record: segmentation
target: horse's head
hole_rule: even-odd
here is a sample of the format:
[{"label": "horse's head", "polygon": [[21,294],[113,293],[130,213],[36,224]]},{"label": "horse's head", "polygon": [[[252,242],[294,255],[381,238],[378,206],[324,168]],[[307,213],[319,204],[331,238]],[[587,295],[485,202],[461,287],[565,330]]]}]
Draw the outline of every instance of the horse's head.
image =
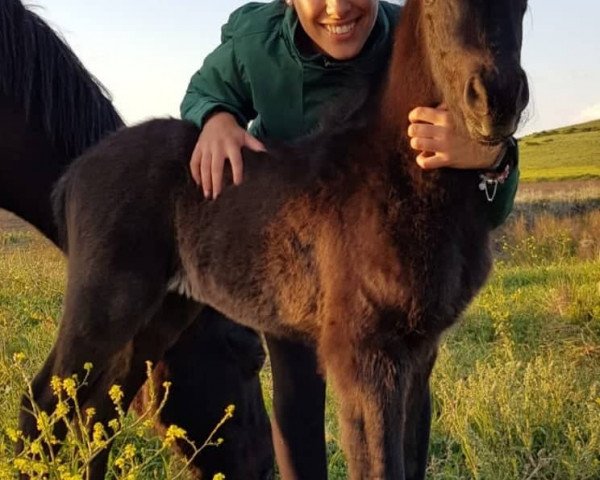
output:
[{"label": "horse's head", "polygon": [[[222,446],[205,448],[194,460],[195,478],[211,478],[218,472],[223,472],[229,478],[242,478],[250,480],[265,480],[271,478],[274,462],[269,419],[266,412],[258,375],[266,356],[259,336],[252,331],[225,319],[212,310],[208,309],[202,313],[201,321],[196,321],[182,335],[176,347],[167,352],[152,374],[156,388],[167,380],[172,382],[169,398],[160,415],[159,427],[163,429],[172,424],[182,426],[197,446],[202,445],[224,414],[225,402],[236,405],[234,415],[219,430],[213,441],[222,436],[225,440]],[[134,403],[134,408],[139,412],[146,411],[149,395],[148,382]],[[182,441],[179,446],[188,457],[194,453]]]},{"label": "horse's head", "polygon": [[441,96],[455,114],[458,121],[462,120],[471,137],[486,143],[496,143],[510,136],[516,131],[521,115],[529,100],[529,90],[526,76],[520,64],[522,40],[522,23],[528,0],[417,0],[420,4],[420,32],[429,60],[434,82]]}]

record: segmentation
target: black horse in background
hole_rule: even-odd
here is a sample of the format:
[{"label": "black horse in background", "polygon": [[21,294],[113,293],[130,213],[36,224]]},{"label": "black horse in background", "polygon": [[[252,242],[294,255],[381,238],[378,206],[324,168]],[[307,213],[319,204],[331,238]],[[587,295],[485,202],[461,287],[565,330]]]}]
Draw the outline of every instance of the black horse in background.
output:
[{"label": "black horse in background", "polygon": [[[69,48],[40,17],[28,10],[18,0],[1,0],[0,5],[0,207],[13,212],[31,224],[58,246],[58,236],[51,209],[50,193],[54,184],[71,161],[102,138],[124,125],[103,87],[85,68]],[[215,317],[209,311],[201,315],[206,321],[193,323],[177,344],[178,337],[173,339],[159,368],[163,379],[174,381],[172,393],[161,419],[165,424],[176,423],[188,431],[191,439],[201,444],[221,417],[227,404],[236,404],[236,413],[219,434],[227,441],[217,449],[209,449],[196,458],[195,465],[209,478],[218,471],[227,473],[228,478],[260,479],[269,478],[273,462],[273,457],[269,423],[261,394],[258,373],[264,360],[264,352],[258,336],[252,331]],[[179,299],[174,295],[170,300],[173,318],[166,323],[178,325],[199,313],[200,309],[180,311],[182,318],[177,317]],[[158,311],[156,318],[148,319],[148,329],[140,335],[146,342],[159,339],[162,331],[153,327],[158,319],[165,320]],[[190,339],[197,339],[199,331],[212,348],[200,348]],[[210,369],[197,370],[196,364],[210,365]],[[38,382],[36,393],[45,386]],[[135,350],[138,339],[134,339],[131,346]],[[142,349],[136,354],[143,357],[146,352]]]}]

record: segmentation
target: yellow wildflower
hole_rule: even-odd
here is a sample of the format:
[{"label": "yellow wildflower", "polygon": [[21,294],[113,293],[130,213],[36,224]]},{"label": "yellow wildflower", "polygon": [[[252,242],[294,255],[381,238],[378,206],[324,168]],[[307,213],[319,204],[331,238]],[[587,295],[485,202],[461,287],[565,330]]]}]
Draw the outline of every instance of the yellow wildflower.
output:
[{"label": "yellow wildflower", "polygon": [[38,440],[36,440],[31,443],[29,448],[30,452],[36,455],[42,453],[42,449],[41,442]]},{"label": "yellow wildflower", "polygon": [[116,419],[111,419],[108,423],[109,428],[111,428],[115,433],[119,430],[120,426],[120,424],[118,420]]},{"label": "yellow wildflower", "polygon": [[18,471],[22,473],[26,472],[29,465],[29,463],[26,459],[22,458],[17,458],[13,460],[13,464],[15,468],[17,468]]},{"label": "yellow wildflower", "polygon": [[175,425],[169,426],[165,435],[165,438],[163,442],[164,445],[169,446],[173,444],[176,439],[180,438],[184,438],[186,434],[185,430]]},{"label": "yellow wildflower", "polygon": [[21,363],[26,360],[27,357],[26,356],[23,352],[17,352],[13,354],[13,361],[16,363]]},{"label": "yellow wildflower", "polygon": [[43,412],[40,412],[36,419],[36,424],[38,431],[43,432],[43,431],[47,431],[49,426],[49,418],[47,414],[48,413],[41,411]]},{"label": "yellow wildflower", "polygon": [[120,470],[124,470],[125,466],[125,460],[123,457],[119,457],[114,461],[114,465],[120,469]]},{"label": "yellow wildflower", "polygon": [[67,378],[63,380],[63,387],[65,391],[69,397],[74,399],[76,396],[77,387],[75,379],[72,376],[71,378]]},{"label": "yellow wildflower", "polygon": [[71,474],[67,472],[66,473],[60,475],[60,480],[83,480],[81,475],[79,474]]},{"label": "yellow wildflower", "polygon": [[120,403],[124,395],[122,390],[120,386],[118,385],[114,385],[110,388],[109,392],[109,396],[113,402],[113,403],[118,404]]},{"label": "yellow wildflower", "polygon": [[224,480],[226,479],[225,475],[221,473],[218,473],[214,475],[212,480]]},{"label": "yellow wildflower", "polygon": [[56,404],[55,412],[54,412],[58,418],[63,418],[67,415],[69,411],[69,407],[68,406],[65,402],[61,401]]},{"label": "yellow wildflower", "polygon": [[10,427],[6,429],[6,433],[9,438],[12,442],[16,442],[20,439],[22,435],[22,431],[21,430],[17,430]]},{"label": "yellow wildflower", "polygon": [[62,390],[62,382],[61,380],[57,375],[53,376],[50,382],[51,387],[55,396],[58,396]]},{"label": "yellow wildflower", "polygon": [[48,473],[48,466],[45,464],[41,462],[35,462],[33,465],[33,469],[37,476],[36,478],[42,478],[43,475]]},{"label": "yellow wildflower", "polygon": [[106,445],[105,437],[107,435],[103,426],[100,422],[96,422],[93,427],[92,440],[92,445],[103,449]]},{"label": "yellow wildflower", "polygon": [[124,458],[129,459],[133,459],[135,456],[137,452],[136,451],[136,447],[132,444],[128,444],[124,447],[123,454]]},{"label": "yellow wildflower", "polygon": [[235,409],[235,405],[231,404],[226,407],[225,412],[227,418],[231,418],[233,416]]}]

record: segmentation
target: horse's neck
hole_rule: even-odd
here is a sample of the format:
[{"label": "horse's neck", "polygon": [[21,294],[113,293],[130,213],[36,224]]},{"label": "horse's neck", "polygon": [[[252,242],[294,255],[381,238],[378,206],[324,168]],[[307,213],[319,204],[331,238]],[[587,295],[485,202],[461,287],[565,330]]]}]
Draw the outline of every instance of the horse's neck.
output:
[{"label": "horse's neck", "polygon": [[[387,76],[379,100],[380,104],[376,114],[376,120],[372,125],[371,135],[376,141],[370,143],[379,146],[379,168],[373,168],[373,156],[369,156],[366,176],[372,177],[371,183],[380,187],[372,189],[374,196],[385,191],[385,197],[381,202],[387,206],[388,212],[396,212],[398,202],[404,202],[407,198],[426,202],[437,197],[440,190],[440,178],[439,171],[424,172],[416,163],[417,152],[411,148],[408,136],[409,112],[419,106],[433,107],[441,103],[441,95],[434,83],[428,56],[421,29],[419,0],[408,0],[402,13],[402,17],[395,34],[393,51]],[[394,221],[392,213],[389,221]]]},{"label": "horse's neck", "polygon": [[420,19],[420,1],[413,1],[409,0],[404,8],[400,22],[395,33],[394,45],[388,74],[381,99],[380,112],[380,128],[385,132],[396,148],[407,147],[408,143],[407,131],[409,123],[408,116],[410,111],[418,106],[434,106],[441,102],[441,96],[434,83],[429,63],[429,58],[421,30],[422,26]]}]

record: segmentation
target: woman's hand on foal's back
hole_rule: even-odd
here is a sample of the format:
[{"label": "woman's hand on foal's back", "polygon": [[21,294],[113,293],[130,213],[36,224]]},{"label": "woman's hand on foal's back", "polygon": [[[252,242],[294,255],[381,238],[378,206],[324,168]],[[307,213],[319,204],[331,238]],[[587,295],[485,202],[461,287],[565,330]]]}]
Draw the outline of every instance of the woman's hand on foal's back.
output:
[{"label": "woman's hand on foal's back", "polygon": [[418,107],[411,111],[409,115],[410,125],[408,129],[408,134],[411,140],[411,147],[420,152],[416,158],[418,165],[424,169],[433,169],[443,167],[466,169],[488,169],[495,163],[499,155],[503,151],[503,146],[485,146],[459,131],[456,127],[451,113],[442,105],[436,108]]},{"label": "woman's hand on foal's back", "polygon": [[240,126],[232,114],[220,111],[209,117],[201,131],[190,161],[191,174],[196,183],[202,187],[205,198],[216,199],[222,190],[223,172],[226,159],[231,163],[234,185],[239,185],[243,178],[243,163],[241,149],[245,146],[256,151],[265,151],[264,145]]}]

